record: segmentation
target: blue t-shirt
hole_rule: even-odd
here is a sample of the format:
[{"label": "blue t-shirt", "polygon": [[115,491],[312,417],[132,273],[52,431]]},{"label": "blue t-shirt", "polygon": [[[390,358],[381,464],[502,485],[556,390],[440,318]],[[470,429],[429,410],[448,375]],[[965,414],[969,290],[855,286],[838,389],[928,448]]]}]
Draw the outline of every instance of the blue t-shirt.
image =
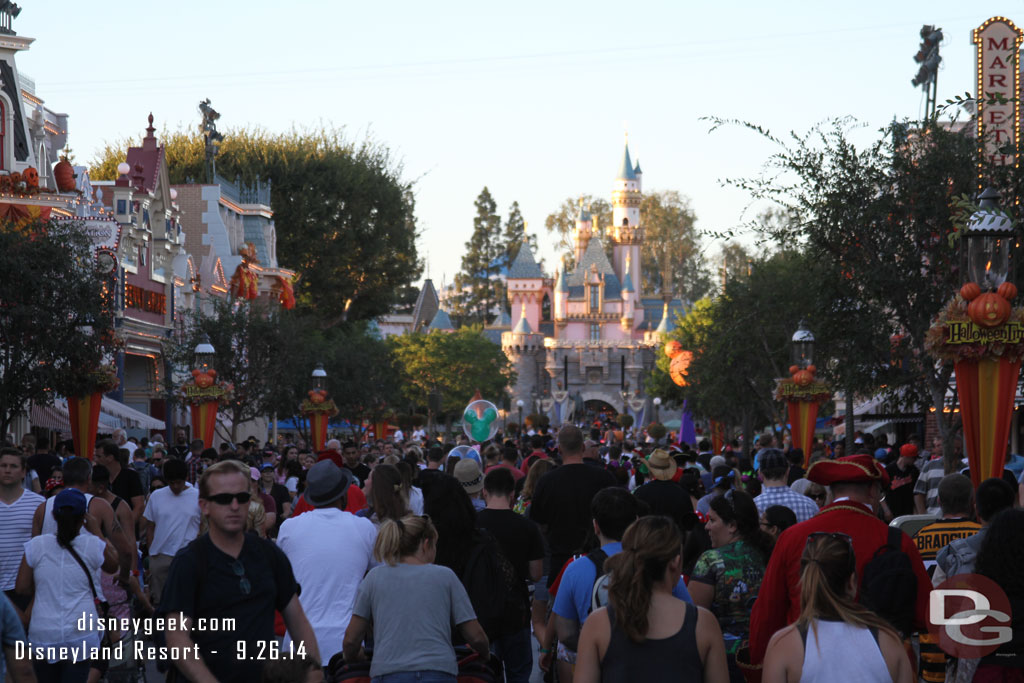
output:
[{"label": "blue t-shirt", "polygon": [[[564,571],[553,606],[553,611],[562,617],[582,624],[590,613],[593,585],[597,577],[595,564],[586,557],[581,557],[569,564]],[[672,592],[675,597],[692,604],[692,600],[681,577]],[[610,557],[622,551],[621,542],[613,542],[600,547]]]},{"label": "blue t-shirt", "polygon": [[[15,609],[5,595],[0,594],[0,641],[4,648],[14,647],[17,642],[26,640],[25,632]],[[5,679],[5,657],[0,650],[0,681]]]}]

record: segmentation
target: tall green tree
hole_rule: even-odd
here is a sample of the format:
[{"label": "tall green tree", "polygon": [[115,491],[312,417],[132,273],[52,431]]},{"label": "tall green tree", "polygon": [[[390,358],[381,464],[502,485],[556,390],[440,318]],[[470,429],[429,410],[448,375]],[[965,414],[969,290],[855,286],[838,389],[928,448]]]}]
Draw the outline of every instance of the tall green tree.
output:
[{"label": "tall green tree", "polygon": [[575,266],[573,235],[581,202],[583,207],[588,210],[591,215],[599,235],[603,238],[606,231],[612,220],[612,208],[609,202],[604,199],[587,194],[565,199],[554,213],[548,215],[545,221],[545,226],[548,232],[558,238],[556,250],[565,255],[567,267],[571,269]]},{"label": "tall green tree", "polygon": [[704,257],[699,237],[695,228],[696,217],[689,200],[677,192],[669,190],[649,193],[644,196],[640,207],[641,221],[644,231],[644,240],[641,250],[642,269],[645,275],[645,288],[647,293],[656,294],[667,300],[680,295],[684,300],[695,301],[706,295],[712,286],[711,276]]},{"label": "tall green tree", "polygon": [[387,341],[394,355],[396,365],[401,375],[400,385],[405,398],[416,405],[426,407],[430,393],[435,390],[440,391],[442,399],[442,413],[455,417],[470,401],[477,389],[484,398],[500,405],[499,398],[505,394],[507,387],[516,380],[508,358],[499,347],[484,336],[480,327],[465,327],[452,333],[434,332],[389,337]]},{"label": "tall green tree", "polygon": [[57,394],[65,396],[82,395],[95,391],[92,374],[115,348],[112,311],[109,305],[113,283],[96,271],[91,244],[78,223],[59,221],[17,226],[5,221],[0,224],[0,433],[7,434],[13,419],[23,412],[29,403],[46,404]]},{"label": "tall green tree", "polygon": [[466,243],[460,271],[455,278],[456,301],[455,314],[461,324],[488,323],[502,290],[496,279],[506,255],[506,249],[503,239],[501,218],[497,213],[497,205],[488,188],[484,187],[474,202],[476,215],[473,220],[473,233]]},{"label": "tall green tree", "polygon": [[[761,175],[730,181],[749,192],[753,201],[772,203],[793,220],[750,225],[756,236],[780,244],[801,245],[808,257],[827,270],[817,285],[821,295],[816,336],[850,340],[833,363],[818,363],[829,371],[835,384],[861,396],[880,392],[901,405],[919,410],[931,404],[948,448],[960,416],[943,413],[953,366],[936,362],[925,350],[924,339],[932,319],[961,283],[955,248],[947,238],[953,228],[951,206],[956,196],[975,193],[978,180],[976,141],[966,132],[957,132],[933,121],[911,126],[913,135],[896,134],[907,124],[893,124],[862,146],[853,141],[850,134],[851,122],[845,119],[825,123],[806,133],[793,133],[781,139],[751,124],[741,124],[777,146]],[[1001,178],[1012,188],[1020,185],[1013,169],[992,169],[982,162],[981,177]],[[894,351],[905,362],[891,363]]]},{"label": "tall green tree", "polygon": [[[299,304],[315,309],[319,326],[327,327],[345,320],[369,319],[389,311],[405,288],[419,278],[422,269],[416,245],[417,233],[413,184],[403,179],[403,169],[385,145],[369,140],[357,143],[347,139],[336,127],[273,133],[255,128],[224,131],[217,158],[218,172],[230,180],[238,176],[247,183],[266,178],[272,182],[271,204],[277,229],[279,262],[301,273],[295,290]],[[162,132],[171,183],[183,183],[204,177],[204,141],[199,131]],[[95,179],[113,180],[130,144],[139,144],[126,139],[107,145],[92,162],[89,174]]]}]

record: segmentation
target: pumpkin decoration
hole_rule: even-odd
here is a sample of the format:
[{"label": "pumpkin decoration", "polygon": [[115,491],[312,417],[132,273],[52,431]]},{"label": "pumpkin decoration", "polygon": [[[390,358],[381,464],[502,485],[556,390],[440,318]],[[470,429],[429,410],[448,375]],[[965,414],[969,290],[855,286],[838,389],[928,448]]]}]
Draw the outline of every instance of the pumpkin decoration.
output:
[{"label": "pumpkin decoration", "polygon": [[684,350],[680,342],[676,340],[671,340],[665,344],[664,350],[667,356],[672,359],[670,365],[669,374],[674,383],[680,386],[687,386],[687,382],[688,368],[693,359],[693,352]]},{"label": "pumpkin decoration", "polygon": [[1002,283],[997,290],[997,294],[1008,301],[1012,301],[1016,296],[1018,292],[1017,287],[1012,283],[1007,281]]},{"label": "pumpkin decoration", "polygon": [[972,282],[968,282],[961,287],[960,292],[960,296],[967,301],[972,301],[981,294],[980,286],[976,283]]},{"label": "pumpkin decoration", "polygon": [[327,395],[326,391],[322,390],[310,390],[308,393],[311,402],[315,404],[322,404],[326,399]]},{"label": "pumpkin decoration", "polygon": [[802,387],[807,386],[812,383],[814,379],[814,375],[806,369],[800,369],[792,376],[793,382]]},{"label": "pumpkin decoration", "polygon": [[70,192],[76,189],[75,175],[73,167],[66,157],[62,157],[61,160],[54,165],[53,170],[55,180],[58,191],[63,192]]},{"label": "pumpkin decoration", "polygon": [[682,346],[680,342],[676,340],[671,340],[665,344],[664,351],[669,358],[673,358],[682,350]]},{"label": "pumpkin decoration", "polygon": [[25,169],[22,174],[22,178],[26,185],[26,191],[30,194],[38,193],[39,187],[39,175],[37,169],[30,166]]},{"label": "pumpkin decoration", "polygon": [[1011,307],[1008,300],[996,293],[987,292],[972,300],[968,307],[968,314],[971,320],[979,326],[989,328],[1001,325],[1010,317]]},{"label": "pumpkin decoration", "polygon": [[22,178],[22,174],[18,172],[13,172],[9,174],[9,177],[12,185],[12,189],[16,192],[24,192],[26,188],[26,185]]}]

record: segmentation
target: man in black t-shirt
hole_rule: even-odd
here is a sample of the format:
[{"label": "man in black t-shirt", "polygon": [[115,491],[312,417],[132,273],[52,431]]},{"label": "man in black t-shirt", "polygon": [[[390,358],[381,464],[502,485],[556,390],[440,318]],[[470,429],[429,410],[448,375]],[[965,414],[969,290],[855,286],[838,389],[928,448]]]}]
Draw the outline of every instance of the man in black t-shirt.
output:
[{"label": "man in black t-shirt", "polygon": [[[178,552],[170,568],[157,613],[187,625],[185,629],[166,629],[167,646],[189,654],[174,660],[174,664],[190,680],[210,680],[211,676],[222,683],[248,683],[261,680],[263,662],[276,657],[278,651],[284,656],[303,656],[314,662],[321,661],[314,633],[298,600],[298,588],[289,560],[273,543],[244,532],[249,500],[249,470],[240,462],[227,459],[205,470],[199,481],[200,509],[209,522],[209,531]],[[279,648],[274,629],[274,609],[281,611],[293,642],[289,648]],[[217,629],[191,630],[197,619],[234,619],[226,624],[222,620]],[[322,680],[322,671],[316,669],[317,681]]]},{"label": "man in black t-shirt", "polygon": [[890,480],[890,489],[886,492],[885,503],[893,518],[903,515],[914,514],[914,500],[913,496],[915,485],[921,473],[914,463],[918,454],[917,446],[911,443],[901,446],[898,459],[886,467]]},{"label": "man in black t-shirt", "polygon": [[[496,467],[485,476],[483,494],[486,507],[477,513],[477,526],[488,531],[497,540],[502,552],[516,571],[517,577],[525,583],[533,583],[541,578],[543,570],[544,546],[540,531],[535,523],[515,513],[511,508],[515,485],[514,477],[508,468]],[[508,683],[529,683],[532,666],[532,653],[530,625],[526,624],[519,632],[496,638],[492,643],[492,651],[503,661]]]},{"label": "man in black t-shirt", "polygon": [[663,449],[657,449],[647,458],[646,463],[652,479],[635,490],[634,494],[636,498],[643,501],[650,507],[653,514],[668,516],[674,521],[683,533],[693,528],[696,519],[689,493],[678,483],[674,480],[678,467],[674,459]]},{"label": "man in black t-shirt", "polygon": [[119,448],[117,444],[108,440],[98,446],[95,458],[95,462],[107,468],[110,474],[110,483],[109,488],[112,493],[122,498],[131,506],[133,523],[137,525],[144,508],[144,491],[138,473],[133,469],[127,466],[128,453],[126,449]]},{"label": "man in black t-shirt", "polygon": [[588,465],[583,462],[584,442],[581,430],[571,424],[561,428],[558,434],[558,444],[563,464],[541,477],[536,486],[529,510],[529,517],[540,525],[546,537],[551,555],[551,562],[547,585],[551,586],[565,563],[580,550],[588,532],[592,528],[590,508],[592,499],[600,489],[616,485],[615,477],[606,470]]},{"label": "man in black t-shirt", "polygon": [[47,443],[38,440],[35,448],[35,452],[28,458],[27,465],[30,469],[34,469],[38,476],[41,486],[45,486],[46,482],[52,475],[53,471],[61,468],[62,464],[61,459],[49,451]]}]

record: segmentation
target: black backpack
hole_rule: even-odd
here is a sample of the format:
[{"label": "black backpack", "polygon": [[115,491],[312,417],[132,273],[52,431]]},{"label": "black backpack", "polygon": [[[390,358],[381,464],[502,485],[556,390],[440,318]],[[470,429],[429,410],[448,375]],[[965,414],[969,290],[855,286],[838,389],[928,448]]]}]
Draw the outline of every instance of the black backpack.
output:
[{"label": "black backpack", "polygon": [[866,607],[888,621],[901,635],[906,636],[913,632],[918,585],[917,575],[914,573],[910,557],[901,549],[903,532],[896,527],[889,527],[887,542],[876,551],[872,558],[863,568],[860,589],[860,602]]},{"label": "black backpack", "polygon": [[481,530],[479,540],[472,549],[468,558],[461,578],[479,622],[491,640],[518,632],[527,626],[530,617],[529,588],[517,575],[513,566],[501,551],[497,541],[488,533]]}]

